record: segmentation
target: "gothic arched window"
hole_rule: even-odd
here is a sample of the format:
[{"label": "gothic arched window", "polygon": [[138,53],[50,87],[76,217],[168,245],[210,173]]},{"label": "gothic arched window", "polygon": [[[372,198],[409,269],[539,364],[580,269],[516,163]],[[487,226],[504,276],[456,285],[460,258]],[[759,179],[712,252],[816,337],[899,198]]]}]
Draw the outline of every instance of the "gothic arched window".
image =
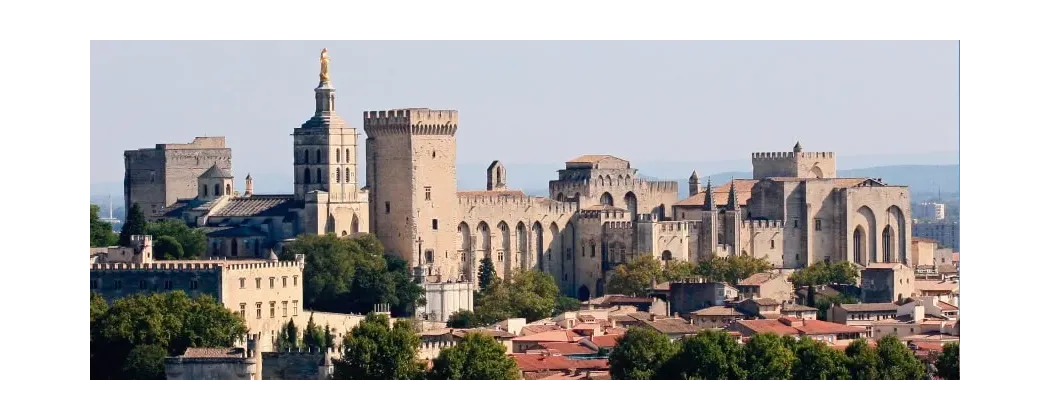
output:
[{"label": "gothic arched window", "polygon": [[320,168],[317,168],[316,173],[317,171],[317,177],[316,181],[317,183],[321,183],[323,182],[322,173]]},{"label": "gothic arched window", "polygon": [[351,153],[349,148],[345,149],[346,157],[345,161],[348,163],[352,162],[351,161]]},{"label": "gothic arched window", "polygon": [[310,177],[310,172],[309,168],[305,168],[307,169],[304,169],[303,183],[305,184],[309,184],[311,182]]},{"label": "gothic arched window", "polygon": [[350,170],[351,169],[347,168],[345,170],[345,178],[346,182],[350,182]]},{"label": "gothic arched window", "polygon": [[305,164],[309,164],[309,151],[307,150],[303,150],[303,163]]},{"label": "gothic arched window", "polygon": [[223,193],[222,192],[220,184],[215,184],[214,187],[214,194],[215,196],[219,196]]},{"label": "gothic arched window", "polygon": [[336,183],[341,182],[341,173],[339,169],[337,168],[335,172],[336,174]]},{"label": "gothic arched window", "polygon": [[319,148],[316,152],[316,161],[317,163],[321,163],[322,162],[321,153],[322,153],[320,149]]}]

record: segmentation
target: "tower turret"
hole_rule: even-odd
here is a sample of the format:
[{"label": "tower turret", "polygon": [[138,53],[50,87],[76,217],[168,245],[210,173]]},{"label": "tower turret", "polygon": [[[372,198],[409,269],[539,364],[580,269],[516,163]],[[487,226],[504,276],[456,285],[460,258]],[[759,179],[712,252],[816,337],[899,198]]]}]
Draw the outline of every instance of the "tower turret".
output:
[{"label": "tower turret", "polygon": [[705,210],[711,211],[715,211],[717,209],[715,201],[714,202],[712,187],[710,178],[709,177],[707,184],[705,192]]},{"label": "tower turret", "polygon": [[796,153],[801,153],[803,150],[799,140],[797,141],[793,149],[793,152]]},{"label": "tower turret", "polygon": [[210,168],[198,177],[198,199],[210,200],[224,196],[233,194],[233,177],[229,170],[220,168],[217,163]]},{"label": "tower turret", "polygon": [[688,182],[689,190],[689,196],[695,195],[699,193],[699,177],[696,171],[694,170],[689,178],[689,184]]},{"label": "tower turret", "polygon": [[253,180],[250,174],[249,172],[245,180],[245,196],[251,196],[253,193]]}]

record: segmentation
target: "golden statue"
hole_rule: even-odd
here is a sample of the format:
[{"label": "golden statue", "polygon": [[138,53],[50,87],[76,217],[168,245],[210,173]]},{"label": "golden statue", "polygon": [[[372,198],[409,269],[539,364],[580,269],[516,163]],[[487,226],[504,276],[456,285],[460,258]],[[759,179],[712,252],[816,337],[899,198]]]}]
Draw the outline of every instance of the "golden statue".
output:
[{"label": "golden statue", "polygon": [[329,80],[328,66],[329,62],[329,58],[328,53],[326,48],[323,48],[321,54],[320,61],[321,65],[320,76],[320,82],[328,82]]}]

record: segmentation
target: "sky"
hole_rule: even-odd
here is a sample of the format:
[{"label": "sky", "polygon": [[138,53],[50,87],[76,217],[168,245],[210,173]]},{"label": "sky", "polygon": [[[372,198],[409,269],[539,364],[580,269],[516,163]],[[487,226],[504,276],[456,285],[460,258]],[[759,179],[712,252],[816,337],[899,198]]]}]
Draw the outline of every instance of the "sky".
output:
[{"label": "sky", "polygon": [[[468,41],[445,42],[327,41],[92,41],[91,46],[91,183],[118,182],[123,178],[123,151],[168,143],[187,143],[197,136],[226,136],[238,182],[247,173],[287,177],[291,189],[292,131],[312,116],[321,48],[329,49],[332,84],[337,90],[336,110],[350,126],[361,128],[361,111],[419,107],[459,110],[458,164],[475,167],[498,159],[509,165],[538,165],[552,168],[580,154],[611,154],[628,159],[643,172],[659,175],[661,167],[750,170],[744,165],[755,151],[789,151],[798,139],[807,151],[835,151],[841,166],[914,163],[958,163],[958,42],[780,41],[580,42]],[[360,179],[364,179],[364,134],[359,143]]]}]

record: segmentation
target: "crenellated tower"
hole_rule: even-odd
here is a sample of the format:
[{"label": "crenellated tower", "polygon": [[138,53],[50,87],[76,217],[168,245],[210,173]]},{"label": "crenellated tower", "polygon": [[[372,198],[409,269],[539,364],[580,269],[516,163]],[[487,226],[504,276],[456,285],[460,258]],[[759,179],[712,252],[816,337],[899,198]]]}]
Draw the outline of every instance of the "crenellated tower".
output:
[{"label": "crenellated tower", "polygon": [[415,108],[384,111],[365,111],[364,116],[364,129],[367,135],[366,144],[367,183],[371,212],[371,229],[387,250],[408,261],[410,265],[422,267],[429,280],[452,280],[458,277],[457,224],[459,220],[459,207],[456,178],[456,133],[458,126],[458,111]]},{"label": "crenellated tower", "polygon": [[834,152],[804,152],[800,142],[796,142],[791,152],[764,152],[752,153],[753,179],[761,179],[773,177],[812,178],[836,178],[836,165]]}]

